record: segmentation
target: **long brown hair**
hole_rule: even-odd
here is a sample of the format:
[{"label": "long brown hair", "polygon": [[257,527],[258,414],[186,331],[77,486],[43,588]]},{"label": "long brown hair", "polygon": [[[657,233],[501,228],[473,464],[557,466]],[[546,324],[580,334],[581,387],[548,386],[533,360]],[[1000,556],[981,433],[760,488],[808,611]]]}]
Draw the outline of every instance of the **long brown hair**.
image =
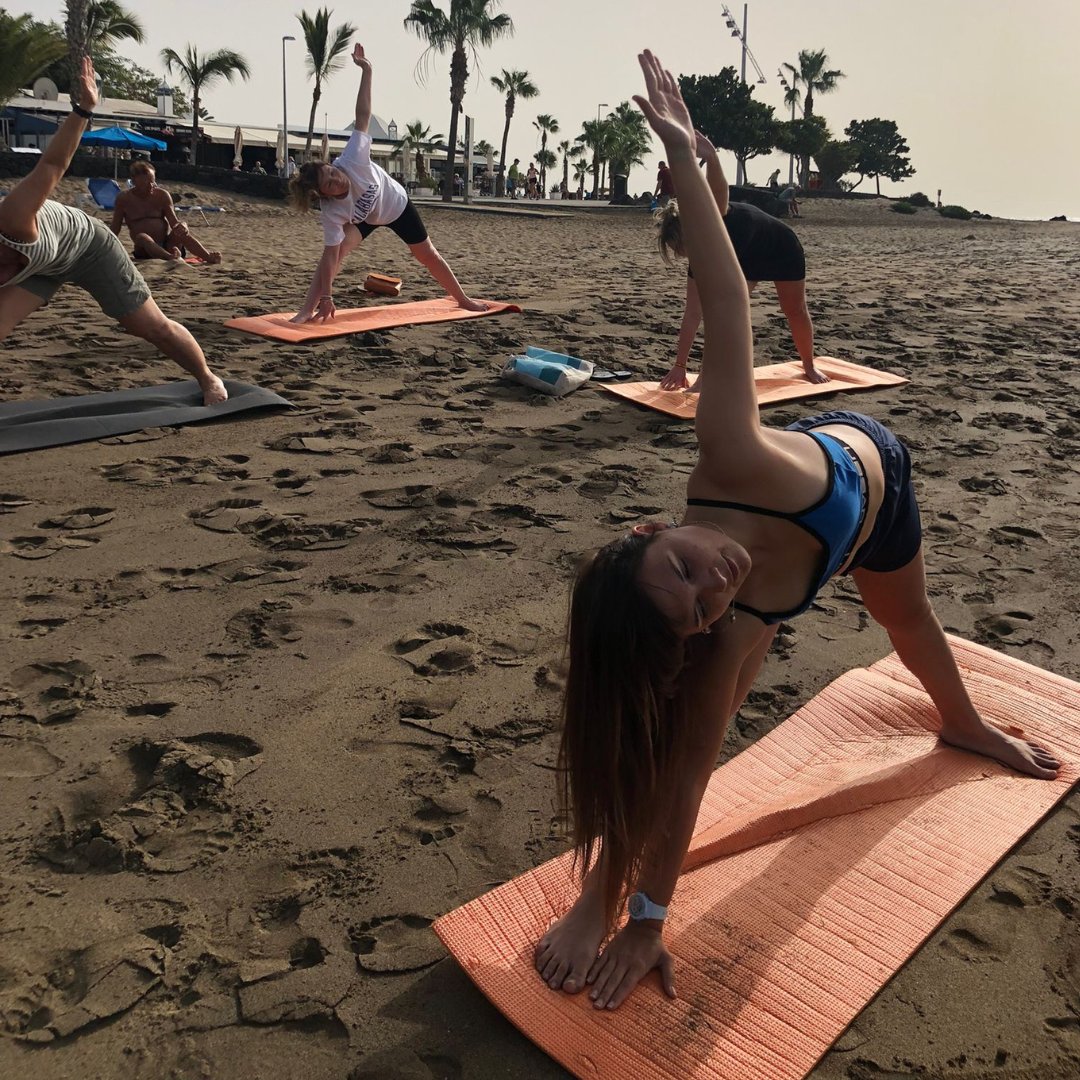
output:
[{"label": "long brown hair", "polygon": [[297,210],[306,210],[318,207],[320,200],[318,192],[320,172],[322,168],[326,163],[319,159],[315,159],[306,163],[300,167],[295,176],[290,179],[288,185],[290,205]]},{"label": "long brown hair", "polygon": [[613,924],[629,884],[637,879],[657,822],[666,820],[674,792],[667,774],[673,758],[673,745],[685,722],[685,702],[677,684],[685,663],[685,644],[637,582],[637,575],[652,535],[629,535],[604,547],[581,563],[572,592],[568,632],[569,666],[563,704],[563,725],[559,756],[563,808],[571,822],[571,834],[583,876],[599,851],[603,865],[602,892],[608,925]]},{"label": "long brown hair", "polygon": [[670,263],[673,255],[682,257],[685,253],[682,236],[681,223],[677,199],[671,198],[667,204],[653,212],[653,218],[658,249],[665,262]]}]

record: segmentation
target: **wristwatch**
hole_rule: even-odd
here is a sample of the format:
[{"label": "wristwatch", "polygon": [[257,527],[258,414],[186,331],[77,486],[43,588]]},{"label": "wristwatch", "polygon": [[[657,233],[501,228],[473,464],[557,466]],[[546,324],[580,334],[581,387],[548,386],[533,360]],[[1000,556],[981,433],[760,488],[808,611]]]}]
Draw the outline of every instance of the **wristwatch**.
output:
[{"label": "wristwatch", "polygon": [[72,103],[72,111],[81,117],[87,120],[90,120],[94,119],[95,115],[92,111],[84,109],[77,103]]},{"label": "wristwatch", "polygon": [[652,920],[663,921],[667,914],[667,907],[656,904],[643,892],[638,891],[631,896],[628,901],[627,909],[631,920],[636,921]]}]

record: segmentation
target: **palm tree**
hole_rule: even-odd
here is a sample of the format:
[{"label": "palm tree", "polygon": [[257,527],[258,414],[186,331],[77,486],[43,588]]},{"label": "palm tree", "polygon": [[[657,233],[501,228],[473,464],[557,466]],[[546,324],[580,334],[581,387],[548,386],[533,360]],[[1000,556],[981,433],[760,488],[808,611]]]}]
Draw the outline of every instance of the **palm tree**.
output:
[{"label": "palm tree", "polygon": [[624,101],[608,116],[608,141],[607,146],[612,172],[628,177],[630,169],[635,165],[643,164],[645,154],[651,146],[651,139],[644,115],[636,108],[632,107],[628,101]]},{"label": "palm tree", "polygon": [[546,177],[547,169],[554,168],[557,163],[557,158],[554,152],[546,149],[542,149],[536,152],[535,159],[540,167],[540,197],[545,198],[547,194],[546,181]]},{"label": "palm tree", "polygon": [[582,123],[582,133],[575,141],[583,147],[592,151],[593,193],[594,200],[598,197],[601,158],[604,146],[605,134],[604,121],[589,120]]},{"label": "palm tree", "polygon": [[421,57],[420,65],[430,53],[451,51],[451,79],[450,98],[452,107],[448,143],[448,158],[443,180],[443,201],[452,201],[458,122],[468,77],[468,60],[470,52],[475,59],[478,46],[490,46],[496,39],[513,34],[513,22],[507,14],[493,14],[491,10],[499,0],[449,0],[449,14],[430,0],[413,0],[409,14],[404,21],[405,28],[413,30],[428,45]]},{"label": "palm tree", "polygon": [[584,194],[584,183],[591,169],[587,156],[576,159],[573,163],[574,167],[574,179],[578,184],[578,198],[583,200]]},{"label": "palm tree", "polygon": [[539,114],[533,124],[534,128],[541,132],[541,150],[537,157],[541,164],[540,186],[542,191],[546,192],[546,179],[547,143],[548,135],[558,133],[559,129],[558,120],[549,114]]},{"label": "palm tree", "polygon": [[348,51],[351,37],[358,31],[352,23],[342,23],[331,31],[329,21],[333,11],[324,7],[317,10],[313,16],[304,11],[296,16],[302,28],[306,49],[306,65],[309,76],[315,80],[305,148],[305,158],[310,156],[311,145],[318,104],[322,91],[322,83],[341,68],[343,62],[342,55]]},{"label": "palm tree", "polygon": [[68,48],[66,40],[51,27],[34,21],[29,14],[13,16],[0,8],[0,106],[26,86],[51,64],[64,55]]},{"label": "palm tree", "polygon": [[[798,57],[798,68],[789,64],[782,65],[791,75],[793,84],[792,92],[801,84],[805,87],[803,117],[807,120],[814,115],[814,92],[822,94],[831,92],[837,88],[838,81],[845,76],[842,71],[825,69],[829,61],[825,50],[800,50]],[[801,155],[800,160],[800,181],[805,187],[809,166],[809,155]],[[799,100],[796,96],[792,100]]]},{"label": "palm tree", "polygon": [[422,121],[417,120],[406,125],[406,135],[395,144],[394,153],[403,151],[407,153],[414,152],[417,175],[417,180],[422,182],[427,175],[423,159],[423,151],[432,149],[434,145],[443,140],[443,134],[432,135],[430,128],[423,125]]},{"label": "palm tree", "polygon": [[192,90],[192,125],[191,164],[197,166],[198,134],[198,123],[200,115],[200,99],[204,85],[208,87],[221,78],[231,83],[236,75],[245,80],[250,77],[250,70],[246,61],[241,55],[231,50],[220,50],[200,56],[195,46],[188,44],[183,57],[171,48],[163,49],[159,55],[170,75],[176,69]]},{"label": "palm tree", "polygon": [[563,156],[563,178],[562,182],[563,190],[568,190],[569,178],[569,153],[571,146],[570,140],[563,140],[558,145],[558,149]]},{"label": "palm tree", "polygon": [[508,137],[510,122],[514,113],[517,98],[528,99],[538,95],[538,89],[531,81],[527,72],[503,69],[501,75],[490,77],[491,85],[501,93],[505,93],[505,123],[500,156],[500,162],[496,186],[496,196],[505,195],[505,167]]},{"label": "palm tree", "polygon": [[[115,0],[91,0],[85,6],[86,11],[85,20],[87,46],[92,54],[102,47],[110,48],[115,41],[128,40],[143,43],[145,39],[145,31],[143,25],[134,13],[122,8]],[[72,0],[68,0],[68,7],[70,11]]]}]

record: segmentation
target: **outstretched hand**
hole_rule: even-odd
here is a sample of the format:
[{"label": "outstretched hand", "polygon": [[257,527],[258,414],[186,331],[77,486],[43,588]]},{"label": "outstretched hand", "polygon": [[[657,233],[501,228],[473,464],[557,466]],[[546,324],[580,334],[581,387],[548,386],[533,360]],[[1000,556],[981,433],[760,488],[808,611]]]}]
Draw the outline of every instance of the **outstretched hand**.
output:
[{"label": "outstretched hand", "polygon": [[98,103],[98,95],[96,75],[91,59],[87,56],[82,58],[79,70],[75,80],[75,96],[78,105],[88,111],[92,111]]},{"label": "outstretched hand", "polygon": [[673,75],[663,67],[651,51],[645,50],[638,58],[645,78],[647,97],[635,95],[633,99],[644,114],[650,125],[663,142],[669,156],[675,156],[675,152],[688,150],[692,153],[696,147],[697,136],[686,105]]},{"label": "outstretched hand", "polygon": [[365,51],[363,45],[359,43],[355,45],[352,55],[354,64],[366,70],[370,70],[371,66],[371,62],[365,55]]}]

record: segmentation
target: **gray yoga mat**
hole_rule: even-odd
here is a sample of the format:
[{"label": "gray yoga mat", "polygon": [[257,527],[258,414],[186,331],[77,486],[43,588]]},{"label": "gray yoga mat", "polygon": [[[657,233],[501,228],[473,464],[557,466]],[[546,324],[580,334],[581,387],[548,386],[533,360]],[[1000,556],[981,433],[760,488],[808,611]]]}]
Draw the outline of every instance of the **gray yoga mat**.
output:
[{"label": "gray yoga mat", "polygon": [[253,409],[284,406],[291,407],[291,403],[272,391],[248,384],[224,380],[229,396],[225,402],[211,406],[202,405],[202,393],[195,381],[188,381],[73,397],[0,403],[0,454],[26,451],[125,434],[149,428],[188,424]]}]

